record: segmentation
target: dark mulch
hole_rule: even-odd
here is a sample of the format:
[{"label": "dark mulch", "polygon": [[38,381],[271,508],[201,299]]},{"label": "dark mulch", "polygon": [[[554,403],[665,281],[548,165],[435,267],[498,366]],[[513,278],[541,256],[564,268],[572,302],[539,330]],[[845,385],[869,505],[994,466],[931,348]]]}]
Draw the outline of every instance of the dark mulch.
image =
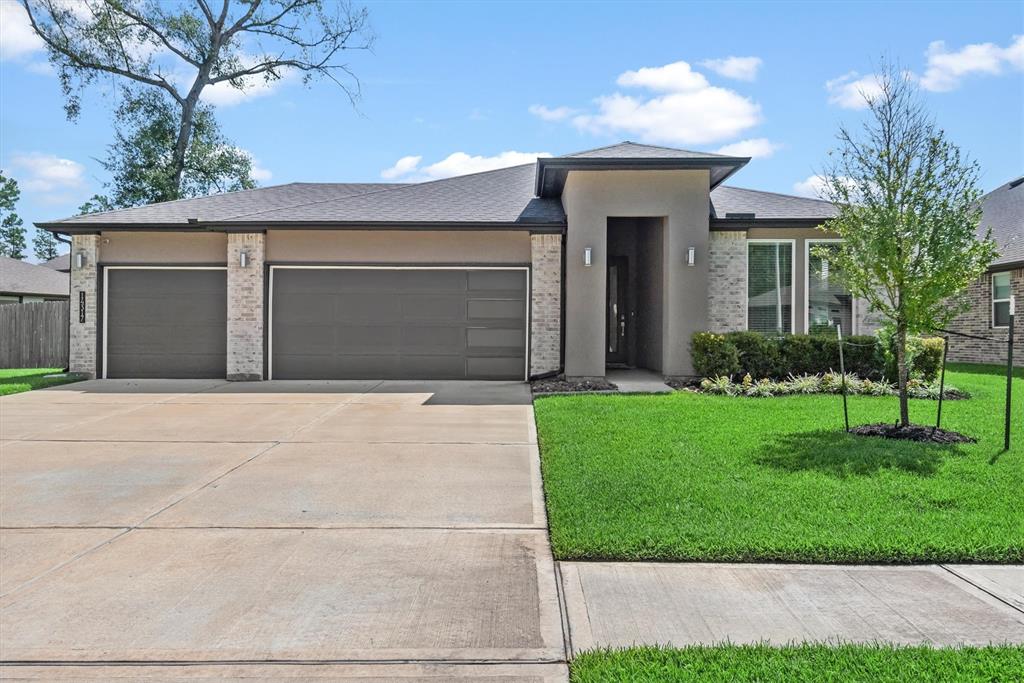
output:
[{"label": "dark mulch", "polygon": [[676,390],[687,390],[698,391],[700,388],[700,379],[694,378],[669,378],[664,381],[668,386]]},{"label": "dark mulch", "polygon": [[906,440],[944,444],[969,443],[975,443],[976,439],[957,432],[920,425],[911,425],[907,427],[901,427],[897,425],[885,423],[874,423],[853,428],[850,432],[857,435],[881,437],[891,439]]},{"label": "dark mulch", "polygon": [[531,383],[533,394],[594,392],[607,391],[617,391],[617,386],[609,382],[602,380],[570,381],[558,378],[536,380]]}]

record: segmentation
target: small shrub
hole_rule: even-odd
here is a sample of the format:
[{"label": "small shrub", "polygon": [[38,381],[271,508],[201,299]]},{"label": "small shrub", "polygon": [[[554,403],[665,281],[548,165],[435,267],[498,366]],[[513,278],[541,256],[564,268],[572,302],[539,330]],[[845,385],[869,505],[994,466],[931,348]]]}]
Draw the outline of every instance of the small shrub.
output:
[{"label": "small shrub", "polygon": [[739,352],[733,344],[727,342],[724,335],[707,332],[699,332],[693,335],[691,342],[692,357],[695,370],[701,377],[723,377],[730,378],[740,372]]},{"label": "small shrub", "polygon": [[790,393],[797,394],[812,394],[821,393],[821,376],[814,374],[804,374],[797,376],[791,375],[787,381],[790,388]]},{"label": "small shrub", "polygon": [[711,394],[728,395],[736,395],[738,389],[728,376],[719,376],[713,379],[703,379],[700,385],[701,390]]},{"label": "small shrub", "polygon": [[919,348],[912,367],[913,375],[927,382],[933,381],[939,374],[941,367],[944,348],[944,340],[939,337],[919,338]]},{"label": "small shrub", "polygon": [[726,335],[726,340],[732,344],[738,351],[741,370],[754,376],[767,378],[784,376],[782,369],[782,355],[780,349],[780,338],[766,336],[760,332],[731,332]]},{"label": "small shrub", "polygon": [[779,387],[776,383],[768,379],[763,379],[748,385],[744,383],[744,395],[751,397],[771,397],[779,393]]},{"label": "small shrub", "polygon": [[[941,368],[944,341],[938,337],[907,336],[906,358],[910,379],[920,379],[930,382],[937,377]],[[895,382],[898,378],[898,371],[895,344],[896,335],[891,328],[886,327],[879,331],[878,335],[881,341],[881,348],[883,355],[885,376]]]}]

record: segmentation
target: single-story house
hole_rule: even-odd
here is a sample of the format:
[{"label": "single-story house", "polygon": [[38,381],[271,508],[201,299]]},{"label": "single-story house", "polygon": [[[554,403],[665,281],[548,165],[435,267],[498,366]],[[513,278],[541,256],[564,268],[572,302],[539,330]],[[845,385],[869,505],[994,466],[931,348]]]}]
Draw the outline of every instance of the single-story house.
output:
[{"label": "single-story house", "polygon": [[751,160],[627,142],[525,165],[416,184],[296,183],[88,215],[38,225],[72,238],[71,370],[106,377],[226,377],[233,380],[332,378],[392,378],[521,379],[561,372],[570,377],[603,377],[609,366],[643,367],[668,376],[691,376],[690,338],[698,330],[752,330],[802,332],[833,321],[850,333],[872,332],[864,306],[837,287],[809,248],[831,238],[815,228],[835,210],[828,202],[724,185]]},{"label": "single-story house", "polygon": [[49,268],[0,255],[0,304],[24,303],[57,300],[65,300],[69,299],[70,277],[67,273],[61,273]]},{"label": "single-story house", "polygon": [[[994,340],[990,341],[952,335],[950,343],[949,360],[986,363],[1006,363],[1008,328],[1011,295],[1024,307],[1024,177],[1020,177],[1001,186],[981,199],[982,218],[979,228],[980,238],[990,233],[996,243],[999,254],[985,275],[974,282],[968,289],[970,308],[950,325],[949,330]],[[1024,311],[1015,311],[1014,332],[1014,365],[1024,365]]]},{"label": "single-story house", "polygon": [[69,253],[65,253],[43,262],[39,264],[44,266],[63,273],[70,273],[71,268],[70,255]]}]

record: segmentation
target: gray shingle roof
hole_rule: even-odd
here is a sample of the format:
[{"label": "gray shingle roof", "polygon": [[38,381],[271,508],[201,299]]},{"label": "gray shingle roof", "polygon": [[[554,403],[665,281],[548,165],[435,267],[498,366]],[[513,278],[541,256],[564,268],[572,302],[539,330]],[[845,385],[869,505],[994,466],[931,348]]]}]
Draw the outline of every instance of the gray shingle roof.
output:
[{"label": "gray shingle roof", "polygon": [[567,158],[644,159],[713,159],[717,158],[726,159],[731,158],[723,155],[651,145],[645,145],[627,141],[616,144],[570,154],[562,155]]},{"label": "gray shingle roof", "polygon": [[1024,262],[1024,176],[1002,186],[981,198],[981,205],[983,213],[979,233],[982,237],[989,229],[999,249],[999,255],[992,265],[996,267],[1013,263]]},{"label": "gray shingle roof", "polygon": [[0,255],[0,293],[26,295],[69,296],[70,282],[70,276],[47,267],[29,263]]},{"label": "gray shingle roof", "polygon": [[711,192],[712,218],[725,219],[729,213],[746,214],[754,214],[756,219],[826,219],[836,215],[836,209],[830,202],[808,198],[727,186],[718,186]]},{"label": "gray shingle roof", "polygon": [[39,264],[53,270],[67,273],[70,272],[71,267],[70,258],[70,254],[66,253]]}]

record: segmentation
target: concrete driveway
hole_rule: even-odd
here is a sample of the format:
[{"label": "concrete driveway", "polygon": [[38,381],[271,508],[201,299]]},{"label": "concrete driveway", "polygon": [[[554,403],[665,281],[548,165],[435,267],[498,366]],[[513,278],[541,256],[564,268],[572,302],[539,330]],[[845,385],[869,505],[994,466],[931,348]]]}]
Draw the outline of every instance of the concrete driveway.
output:
[{"label": "concrete driveway", "polygon": [[[0,398],[0,653],[7,676],[38,677],[195,676],[211,667],[212,675],[277,678],[373,677],[434,680],[460,675],[481,679],[562,680],[565,676],[563,631],[547,535],[529,388],[519,383],[279,382],[236,384],[223,382],[110,380],[83,383]],[[46,663],[121,663],[117,671],[97,666],[48,668]],[[124,666],[159,662],[162,668]]]}]

